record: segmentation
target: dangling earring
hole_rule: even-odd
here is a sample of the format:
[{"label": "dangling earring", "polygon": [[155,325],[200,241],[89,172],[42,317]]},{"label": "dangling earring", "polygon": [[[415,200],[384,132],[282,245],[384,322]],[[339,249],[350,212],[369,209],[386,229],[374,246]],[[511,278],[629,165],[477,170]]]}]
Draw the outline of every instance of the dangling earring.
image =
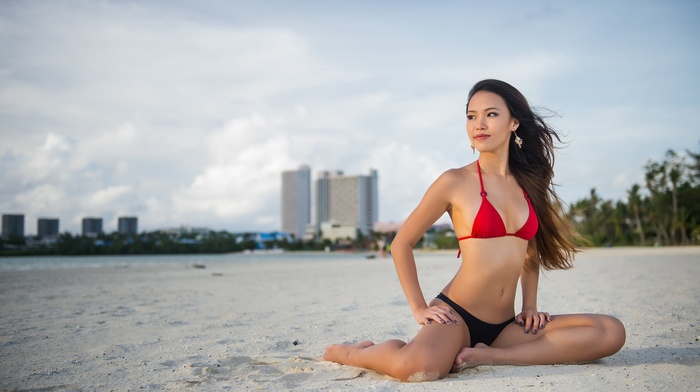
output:
[{"label": "dangling earring", "polygon": [[473,154],[475,154],[475,148],[472,144],[471,147]]},{"label": "dangling earring", "polygon": [[522,144],[523,142],[522,138],[520,138],[517,134],[515,130],[513,132],[515,136],[514,142],[517,144],[520,149],[522,148]]}]

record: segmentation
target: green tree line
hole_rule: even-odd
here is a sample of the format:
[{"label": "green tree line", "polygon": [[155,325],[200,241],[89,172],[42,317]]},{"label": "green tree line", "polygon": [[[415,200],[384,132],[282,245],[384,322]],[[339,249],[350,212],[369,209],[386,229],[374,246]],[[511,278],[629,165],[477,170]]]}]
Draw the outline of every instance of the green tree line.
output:
[{"label": "green tree line", "polygon": [[0,256],[31,255],[116,255],[139,254],[209,254],[239,252],[263,248],[268,249],[303,250],[323,250],[326,246],[336,249],[336,245],[327,240],[321,241],[308,241],[294,240],[290,241],[286,239],[268,241],[262,244],[256,241],[256,233],[248,233],[236,234],[225,231],[209,231],[202,233],[183,233],[175,234],[158,231],[140,233],[136,236],[131,236],[116,232],[110,234],[104,233],[94,236],[74,235],[68,232],[62,233],[52,241],[31,243],[27,238],[14,236],[10,238],[0,239]]},{"label": "green tree line", "polygon": [[593,187],[588,196],[573,203],[570,207],[567,215],[583,238],[582,245],[604,246],[623,245],[659,246],[666,245],[687,245],[700,244],[700,152],[687,151],[680,153],[669,149],[661,161],[650,160],[644,167],[644,184],[635,183],[627,191],[626,200],[603,200]]}]

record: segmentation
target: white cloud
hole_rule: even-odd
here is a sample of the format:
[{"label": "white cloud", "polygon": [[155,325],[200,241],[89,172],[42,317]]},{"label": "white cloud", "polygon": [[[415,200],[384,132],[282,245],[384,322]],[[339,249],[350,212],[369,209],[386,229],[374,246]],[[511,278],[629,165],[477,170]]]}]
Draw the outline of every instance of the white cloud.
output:
[{"label": "white cloud", "polygon": [[370,167],[381,168],[379,172],[380,218],[386,221],[400,221],[406,219],[419,202],[421,198],[432,182],[436,180],[441,173],[447,169],[445,160],[440,158],[437,153],[421,154],[405,142],[398,141],[375,148],[365,163]]},{"label": "white cloud", "polygon": [[119,185],[117,186],[111,186],[101,189],[99,189],[85,198],[84,203],[86,208],[101,212],[106,211],[115,211],[115,204],[122,202],[131,191],[131,187],[127,185]]},{"label": "white cloud", "polygon": [[[283,125],[274,121],[269,121],[259,115],[252,116],[233,120],[221,129],[212,133],[207,142],[208,147],[207,156],[208,164],[191,184],[173,194],[173,207],[181,219],[188,219],[187,224],[205,225],[208,220],[200,217],[216,217],[220,221],[252,220],[256,215],[269,220],[270,216],[278,217],[279,208],[270,209],[270,201],[279,195],[281,172],[296,165],[290,157],[288,139],[278,127]],[[255,222],[250,222],[250,226],[255,226]]]},{"label": "white cloud", "polygon": [[50,184],[42,184],[34,188],[28,189],[26,192],[18,194],[15,199],[17,203],[22,205],[31,206],[33,210],[45,214],[51,214],[55,206],[65,203],[66,196],[63,189],[57,186]]},{"label": "white cloud", "polygon": [[95,132],[88,135],[76,145],[76,153],[72,156],[71,163],[71,169],[75,170],[79,170],[88,166],[94,163],[104,163],[110,165],[114,162],[128,157],[143,147],[142,140],[137,139],[137,131],[132,124],[127,123],[113,130],[107,130],[100,132]]},{"label": "white cloud", "polygon": [[61,177],[65,163],[73,149],[73,145],[65,136],[52,133],[49,133],[41,146],[33,151],[26,154],[20,155],[24,158],[22,162],[17,168],[20,172],[22,176],[22,182],[32,184],[42,181],[51,181],[52,177]]}]

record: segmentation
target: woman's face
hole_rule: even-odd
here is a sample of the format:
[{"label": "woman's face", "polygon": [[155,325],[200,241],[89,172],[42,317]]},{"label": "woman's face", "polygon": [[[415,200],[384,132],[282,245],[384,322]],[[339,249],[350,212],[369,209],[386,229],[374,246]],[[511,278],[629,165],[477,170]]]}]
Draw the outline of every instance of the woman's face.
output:
[{"label": "woman's face", "polygon": [[504,100],[501,96],[491,92],[482,90],[474,94],[469,102],[467,110],[467,119],[466,128],[472,145],[480,152],[493,152],[503,148],[508,148],[508,144],[510,140],[511,132],[518,128],[518,121],[512,118]]}]

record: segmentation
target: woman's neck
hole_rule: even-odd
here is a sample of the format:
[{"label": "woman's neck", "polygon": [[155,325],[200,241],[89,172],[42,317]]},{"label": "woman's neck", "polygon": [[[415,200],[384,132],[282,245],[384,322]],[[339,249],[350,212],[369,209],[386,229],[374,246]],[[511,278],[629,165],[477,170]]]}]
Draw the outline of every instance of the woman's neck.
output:
[{"label": "woman's neck", "polygon": [[503,158],[497,154],[487,153],[480,154],[478,159],[480,167],[483,173],[497,175],[503,177],[510,175],[510,170],[508,164],[508,159],[506,154]]}]

